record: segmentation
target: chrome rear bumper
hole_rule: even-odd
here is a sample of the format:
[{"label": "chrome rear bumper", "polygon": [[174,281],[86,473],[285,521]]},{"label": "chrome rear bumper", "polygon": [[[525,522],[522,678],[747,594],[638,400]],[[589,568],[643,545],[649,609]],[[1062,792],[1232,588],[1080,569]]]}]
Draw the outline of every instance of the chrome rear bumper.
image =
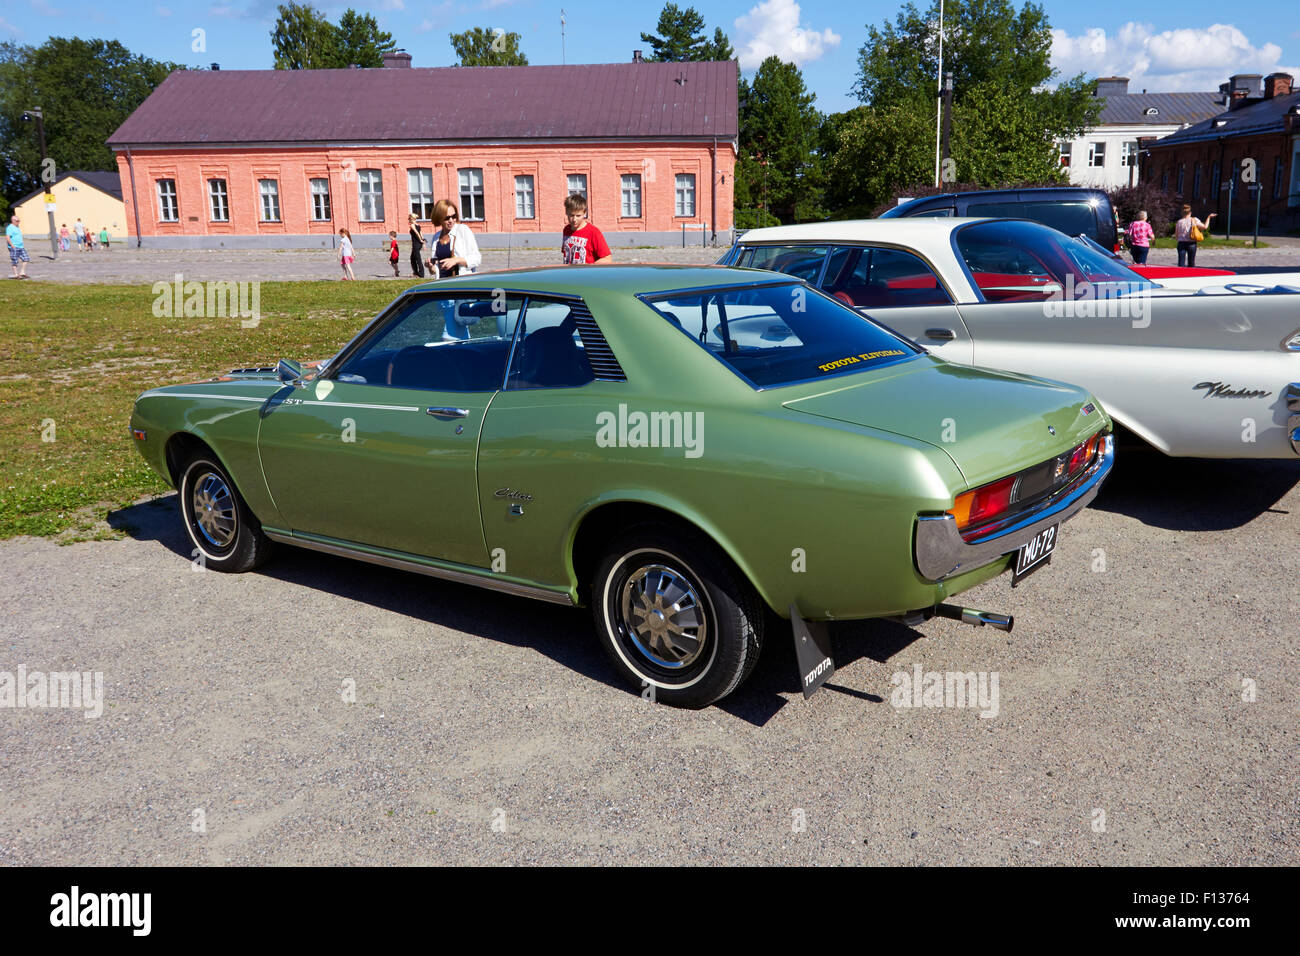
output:
[{"label": "chrome rear bumper", "polygon": [[917,571],[927,580],[940,581],[959,573],[972,570],[1015,551],[1045,529],[1069,519],[1089,504],[1095,497],[1102,483],[1109,474],[1114,462],[1114,435],[1106,435],[1103,442],[1101,453],[1091,467],[1074,483],[1033,510],[1024,514],[1013,524],[984,537],[968,542],[961,537],[952,514],[918,516],[914,536],[914,550]]}]

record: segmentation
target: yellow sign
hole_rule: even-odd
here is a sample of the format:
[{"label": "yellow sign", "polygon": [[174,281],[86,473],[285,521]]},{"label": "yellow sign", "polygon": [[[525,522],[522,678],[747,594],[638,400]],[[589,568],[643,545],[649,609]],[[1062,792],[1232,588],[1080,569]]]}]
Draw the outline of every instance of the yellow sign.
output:
[{"label": "yellow sign", "polygon": [[47,191],[44,195],[44,202],[47,204],[54,204],[56,201],[55,195],[51,192]]}]

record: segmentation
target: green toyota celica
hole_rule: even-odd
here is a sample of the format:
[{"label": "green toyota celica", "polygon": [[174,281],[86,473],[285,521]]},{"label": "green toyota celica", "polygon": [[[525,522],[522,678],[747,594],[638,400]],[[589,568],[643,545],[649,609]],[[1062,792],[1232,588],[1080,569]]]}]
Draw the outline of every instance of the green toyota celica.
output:
[{"label": "green toyota celica", "polygon": [[915,622],[935,614],[1008,628],[1010,619],[947,604],[946,599],[1010,569],[1014,582],[1048,562],[1061,524],[1091,501],[1113,462],[1110,421],[1087,391],[1057,382],[950,364],[799,281],[765,272],[723,267],[604,267],[523,270],[474,275],[409,288],[320,369],[309,374],[292,361],[146,392],[137,399],[130,428],[144,459],[178,490],[182,517],[197,558],[216,571],[247,571],[264,562],[280,542],[544,600],[592,607],[600,640],[621,673],[661,701],[702,707],[732,692],[751,671],[774,617],[791,618],[797,643],[820,645],[802,682],[809,693],[832,669],[817,622],[889,616]]}]

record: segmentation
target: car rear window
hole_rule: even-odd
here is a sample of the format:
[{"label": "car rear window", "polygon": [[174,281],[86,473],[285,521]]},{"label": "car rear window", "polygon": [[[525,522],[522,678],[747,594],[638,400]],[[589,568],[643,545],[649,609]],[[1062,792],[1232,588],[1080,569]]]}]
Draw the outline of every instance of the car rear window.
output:
[{"label": "car rear window", "polygon": [[915,357],[920,349],[844,305],[798,283],[646,295],[642,299],[661,316],[757,389],[867,370]]},{"label": "car rear window", "polygon": [[1002,201],[983,203],[970,202],[966,214],[973,217],[992,217],[1028,219],[1045,224],[1071,236],[1082,234],[1098,239],[1098,227],[1095,207],[1087,201],[1044,201],[1026,202]]}]

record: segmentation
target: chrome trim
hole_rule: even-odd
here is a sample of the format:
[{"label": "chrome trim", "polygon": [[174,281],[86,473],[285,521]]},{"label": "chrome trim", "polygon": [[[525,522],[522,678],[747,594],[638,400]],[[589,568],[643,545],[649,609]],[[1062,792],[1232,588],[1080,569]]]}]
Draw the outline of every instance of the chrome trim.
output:
[{"label": "chrome trim", "polygon": [[1287,404],[1287,408],[1290,413],[1287,424],[1288,435],[1293,451],[1300,456],[1300,382],[1288,384],[1284,393]]},{"label": "chrome trim", "polygon": [[1280,344],[1280,348],[1285,351],[1300,351],[1300,329],[1297,330],[1284,338]]},{"label": "chrome trim", "polygon": [[304,372],[301,366],[296,362],[285,359],[280,359],[276,368],[276,377],[281,384],[301,388],[305,387]]},{"label": "chrome trim", "polygon": [[1109,474],[1114,462],[1114,435],[1105,435],[1099,457],[1076,485],[1061,496],[1018,518],[1015,523],[987,537],[968,542],[961,537],[953,514],[917,516],[914,538],[915,565],[919,573],[928,580],[938,582],[964,571],[972,570],[1015,551],[1022,545],[1050,526],[1068,520],[1089,504],[1095,497],[1102,483]]},{"label": "chrome trim", "polygon": [[469,413],[469,409],[450,407],[427,407],[425,412],[429,415],[442,420],[465,419]]},{"label": "chrome trim", "polygon": [[538,586],[504,580],[490,576],[490,572],[460,570],[435,564],[431,560],[414,556],[403,557],[391,552],[384,552],[361,545],[347,545],[303,534],[294,534],[263,527],[263,532],[271,539],[278,542],[405,571],[534,599],[572,606],[574,602],[568,592],[559,592]]}]

